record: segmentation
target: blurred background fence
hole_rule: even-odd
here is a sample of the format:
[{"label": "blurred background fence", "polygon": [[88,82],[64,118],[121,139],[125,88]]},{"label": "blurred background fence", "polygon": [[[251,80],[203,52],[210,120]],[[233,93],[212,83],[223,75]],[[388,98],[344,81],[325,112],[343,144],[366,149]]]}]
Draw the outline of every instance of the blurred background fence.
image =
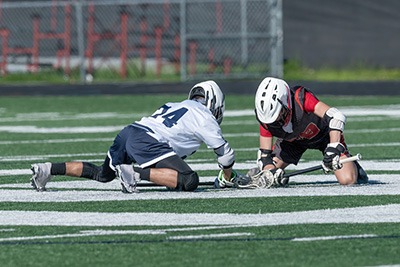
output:
[{"label": "blurred background fence", "polygon": [[130,0],[86,0],[64,1],[42,1],[0,2],[0,69],[2,77],[12,72],[27,72],[31,73],[54,72],[64,75],[65,79],[75,76],[77,80],[90,82],[94,79],[99,81],[116,78],[124,80],[169,79],[182,80],[222,78],[236,79],[251,78],[269,75],[283,77],[283,67],[282,0],[154,0],[148,1]]}]

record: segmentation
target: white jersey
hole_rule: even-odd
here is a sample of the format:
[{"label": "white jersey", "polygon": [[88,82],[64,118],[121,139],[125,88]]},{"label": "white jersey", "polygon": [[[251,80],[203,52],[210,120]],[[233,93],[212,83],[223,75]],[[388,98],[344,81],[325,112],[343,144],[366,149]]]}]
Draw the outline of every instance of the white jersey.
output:
[{"label": "white jersey", "polygon": [[179,157],[183,158],[192,154],[199,148],[202,143],[206,144],[208,148],[216,149],[224,145],[227,141],[223,138],[221,129],[219,125],[209,109],[199,102],[192,100],[186,100],[176,103],[166,103],[149,117],[145,117],[135,123],[145,126],[151,129],[154,133],[148,132],[149,135],[161,142],[168,143]]}]

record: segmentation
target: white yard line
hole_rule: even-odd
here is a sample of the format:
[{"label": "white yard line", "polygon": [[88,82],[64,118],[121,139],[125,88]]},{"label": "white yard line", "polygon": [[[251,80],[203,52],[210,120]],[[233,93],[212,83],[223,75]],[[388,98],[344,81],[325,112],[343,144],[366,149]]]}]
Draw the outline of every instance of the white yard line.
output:
[{"label": "white yard line", "polygon": [[135,194],[123,194],[120,190],[120,186],[116,180],[106,184],[97,183],[92,181],[50,182],[47,184],[48,191],[44,192],[37,192],[30,188],[28,180],[26,184],[13,184],[9,185],[5,184],[1,185],[0,194],[0,202],[25,202],[29,203],[40,202],[79,202],[102,201],[139,200],[157,200],[180,199],[213,199],[218,198],[222,199],[229,198],[280,197],[307,196],[319,196],[372,195],[399,195],[400,189],[400,175],[370,175],[371,184],[358,186],[342,186],[337,183],[333,176],[299,176],[291,178],[291,182],[298,183],[287,188],[235,190],[199,190],[195,192],[181,192],[167,191],[162,186],[158,192],[145,187],[140,189],[142,192]]},{"label": "white yard line", "polygon": [[[377,161],[365,160],[361,160],[360,163],[366,171],[372,170],[387,171],[400,171],[400,159],[398,160]],[[38,156],[27,156],[20,158],[12,158],[2,159],[0,156],[0,162],[30,161],[46,161],[52,158],[56,158],[60,157],[65,158],[71,158],[67,155],[47,155],[42,157]],[[215,170],[217,174],[218,167],[215,163],[198,163],[187,161],[189,165],[193,170],[198,171]],[[0,176],[31,175],[30,165],[25,169],[4,169],[0,170]],[[322,161],[310,161],[308,162],[302,162],[296,166],[292,165],[287,167],[286,171],[292,171],[307,168],[314,166],[320,165]],[[242,163],[237,162],[234,166],[234,169],[245,173],[248,170],[256,166],[256,162]],[[76,154],[75,156],[79,157],[86,156],[98,156],[101,154],[93,153],[95,154],[87,153],[85,154]]]},{"label": "white yard line", "polygon": [[[82,120],[86,119],[90,120],[97,119],[128,118],[134,119],[149,115],[148,113],[128,113],[105,112],[93,113],[65,114],[57,112],[46,112],[42,113],[39,112],[35,113],[21,113],[17,114],[13,117],[6,117],[0,118],[0,122],[14,122],[19,121],[21,122],[26,121],[30,122],[35,121],[50,121],[55,120],[59,121],[68,120]],[[383,106],[379,105],[380,106],[369,106],[347,107],[337,107],[347,116],[389,116],[400,117],[400,105],[387,105]],[[244,110],[226,110],[224,113],[224,117],[254,116],[254,109],[246,109]]]},{"label": "white yard line", "polygon": [[400,204],[393,204],[389,205],[384,205],[350,208],[330,209],[294,212],[282,212],[263,214],[241,214],[219,213],[190,213],[186,214],[141,212],[139,213],[119,212],[115,213],[97,212],[68,212],[46,211],[0,211],[0,225],[61,226],[170,226],[176,225],[187,226],[216,225],[264,226],[273,225],[287,225],[306,224],[347,223],[365,224],[366,223],[400,223]]}]

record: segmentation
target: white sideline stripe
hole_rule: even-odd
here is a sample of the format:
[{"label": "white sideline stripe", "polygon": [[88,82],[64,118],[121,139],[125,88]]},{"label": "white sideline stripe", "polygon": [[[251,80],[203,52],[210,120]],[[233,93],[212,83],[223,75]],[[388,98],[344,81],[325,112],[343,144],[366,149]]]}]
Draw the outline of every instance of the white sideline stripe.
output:
[{"label": "white sideline stripe", "polygon": [[[26,126],[0,126],[0,132],[19,133],[103,133],[118,132],[126,126],[124,125],[122,126],[99,126],[77,127],[48,127]],[[349,130],[345,130],[345,133],[351,134],[356,133],[379,133],[383,131],[395,132],[400,131],[400,128],[395,128],[373,129],[363,129]],[[238,137],[254,137],[260,134],[257,132],[252,133],[244,133],[224,134],[225,137],[231,137],[229,138]]]},{"label": "white sideline stripe", "polygon": [[120,213],[90,212],[68,212],[46,211],[0,211],[0,225],[18,225],[41,226],[166,226],[179,225],[183,226],[212,225],[264,226],[273,225],[319,224],[333,223],[337,224],[346,223],[354,224],[377,223],[400,223],[400,204],[391,204],[389,205],[381,205],[351,208],[329,209],[307,211],[291,212],[283,212],[263,214],[241,214],[219,213],[191,213],[187,214],[143,212],[137,213],[124,212]]},{"label": "white sideline stripe", "polygon": [[28,155],[14,156],[8,157],[10,156],[0,157],[0,162],[4,162],[23,161],[40,161],[45,159],[56,158],[62,158],[79,157],[102,156],[104,161],[105,156],[106,158],[106,153],[104,152],[102,153],[86,153],[66,154],[58,154],[38,155]]},{"label": "white sideline stripe", "polygon": [[55,127],[47,128],[49,127],[26,126],[0,126],[0,132],[19,133],[104,133],[120,131],[124,126],[106,126],[98,127],[100,126],[88,127]]},{"label": "white sideline stripe", "polygon": [[[123,194],[120,187],[116,181],[105,184],[102,190],[93,190],[102,183],[100,183],[96,186],[90,187],[95,184],[85,184],[81,190],[58,190],[57,187],[58,182],[49,182],[47,185],[47,192],[37,192],[33,189],[8,189],[7,185],[2,185],[3,189],[0,190],[0,202],[16,202],[35,203],[39,202],[60,203],[66,202],[117,201],[146,200],[194,199],[218,199],[272,197],[321,196],[356,196],[363,195],[367,196],[386,195],[398,195],[400,191],[400,175],[370,175],[371,185],[366,185],[344,186],[339,185],[333,175],[315,177],[311,175],[309,176],[296,176],[290,179],[292,183],[297,183],[285,188],[259,189],[204,190],[200,190],[193,192],[182,192],[168,191],[163,187],[159,190],[147,190],[150,188],[138,188],[142,192],[135,194]],[[27,183],[18,185],[25,188],[29,185],[28,179]],[[86,185],[91,190],[84,190]],[[400,216],[400,212],[396,213]]]},{"label": "white sideline stripe", "polygon": [[[0,145],[25,144],[43,144],[62,143],[66,143],[89,142],[112,142],[114,138],[70,138],[68,139],[57,139],[35,140],[18,140],[0,141]],[[379,146],[377,147],[388,146],[399,146],[400,142],[389,142],[387,143],[377,143],[355,144],[348,144],[349,147],[372,147]],[[241,133],[239,134],[229,134],[233,137],[237,137],[256,136],[258,137],[258,132],[257,134],[253,133]],[[256,151],[259,149],[256,147],[252,148],[236,148],[235,151]],[[202,152],[209,152],[209,149],[200,149],[195,153]],[[9,157],[0,157],[1,158],[11,158]],[[67,154],[73,156],[76,154]],[[36,157],[43,157],[43,155],[39,155],[41,156]],[[19,156],[20,158],[25,157],[23,156]],[[229,135],[223,135],[226,137]],[[382,130],[378,131],[379,132]]]},{"label": "white sideline stripe", "polygon": [[331,240],[352,239],[355,238],[369,238],[376,237],[379,235],[373,234],[364,234],[360,235],[348,235],[330,236],[312,237],[299,238],[295,238],[290,241],[302,241],[300,242],[308,241],[312,241]]},{"label": "white sideline stripe", "polygon": [[114,139],[112,138],[71,138],[69,139],[57,139],[37,140],[26,140],[0,141],[0,145],[23,144],[42,144],[61,143],[65,143],[86,142],[110,142]]},{"label": "white sideline stripe", "polygon": [[169,237],[166,239],[173,240],[179,240],[198,239],[202,239],[219,238],[232,237],[247,236],[251,236],[255,234],[251,233],[248,233],[244,232],[242,233],[230,233],[212,234],[197,235],[179,236],[175,236]]},{"label": "white sideline stripe", "polygon": [[[47,186],[49,190],[60,189],[78,189],[82,190],[85,189],[108,190],[120,190],[120,182],[116,179],[108,183],[101,183],[91,180],[86,179],[67,181],[57,181],[57,178],[55,178],[49,182]],[[295,176],[290,178],[290,183],[294,184],[305,183],[313,184],[320,183],[337,183],[336,178],[332,175],[327,175],[321,174],[319,175],[303,175]],[[383,179],[382,182],[392,184],[400,183],[400,175],[370,175],[370,179],[373,181],[376,181],[376,179]],[[3,188],[32,189],[31,183],[27,182],[24,183],[0,184],[0,189]],[[200,176],[200,182],[212,182],[215,180],[216,176]],[[145,187],[150,182],[144,181],[139,183],[141,187]],[[163,186],[159,186],[159,188],[166,188]],[[153,188],[156,186],[150,186]]]},{"label": "white sideline stripe", "polygon": [[[148,113],[129,113],[131,114],[112,112],[88,113],[82,113],[70,115],[71,114],[64,114],[57,112],[39,112],[35,113],[20,113],[13,117],[0,118],[0,122],[30,121],[36,121],[55,120],[60,121],[64,120],[89,119],[122,118],[132,118],[130,119],[139,118],[149,115]],[[376,116],[400,116],[400,105],[377,105],[375,106],[341,107],[337,107],[347,116],[367,116],[371,115]],[[243,110],[226,110],[223,117],[254,116],[254,109],[245,109]]]},{"label": "white sideline stripe", "polygon": [[[392,160],[384,162],[380,161],[370,161],[362,160],[360,163],[366,171],[373,170],[379,170],[383,171],[386,170],[395,171],[399,171],[400,167],[399,160]],[[196,171],[214,170],[217,172],[218,168],[216,163],[192,163],[188,162],[189,166]],[[26,169],[20,169],[0,170],[0,176],[30,175],[32,174],[31,170],[28,168]],[[322,163],[319,161],[313,161],[309,162],[303,162],[297,166],[291,165],[287,167],[286,171],[297,170],[302,169],[314,166],[320,165]],[[256,167],[256,163],[235,163],[234,169],[239,170],[248,170],[254,167]],[[35,157],[30,158],[30,160],[43,160],[43,158]]]}]

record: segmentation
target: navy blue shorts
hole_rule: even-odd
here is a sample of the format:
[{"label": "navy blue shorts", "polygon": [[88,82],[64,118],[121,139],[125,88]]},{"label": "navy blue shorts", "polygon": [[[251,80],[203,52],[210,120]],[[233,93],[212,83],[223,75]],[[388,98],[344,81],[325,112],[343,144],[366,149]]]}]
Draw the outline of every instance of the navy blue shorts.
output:
[{"label": "navy blue shorts", "polygon": [[166,158],[176,155],[172,148],[166,143],[162,143],[150,136],[147,132],[151,131],[151,129],[141,126],[128,125],[124,128],[116,137],[108,152],[108,156],[110,157],[111,164],[114,166],[122,164],[129,164],[136,163],[143,168],[150,166]]}]

